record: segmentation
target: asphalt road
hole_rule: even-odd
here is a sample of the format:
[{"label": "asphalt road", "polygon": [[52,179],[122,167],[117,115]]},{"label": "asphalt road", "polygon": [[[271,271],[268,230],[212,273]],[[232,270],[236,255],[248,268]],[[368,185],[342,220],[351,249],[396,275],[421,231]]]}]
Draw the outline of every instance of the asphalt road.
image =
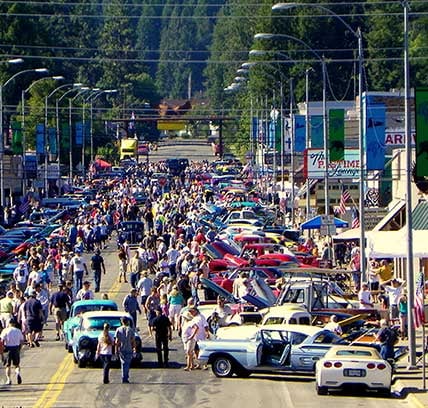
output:
[{"label": "asphalt road", "polygon": [[[67,354],[62,342],[55,342],[54,324],[50,319],[40,348],[24,349],[22,360],[22,370],[23,384],[3,385],[5,378],[2,373],[0,379],[0,407],[64,407],[92,407],[97,408],[142,406],[151,407],[205,407],[209,408],[228,407],[275,407],[298,408],[331,406],[338,407],[390,408],[409,406],[405,400],[394,397],[387,399],[371,395],[355,395],[342,393],[320,397],[315,394],[313,378],[298,378],[261,375],[254,375],[247,379],[218,379],[209,371],[183,372],[184,355],[181,343],[176,334],[170,346],[171,369],[157,368],[153,339],[148,336],[145,319],[138,320],[144,348],[144,360],[142,368],[131,368],[131,384],[121,384],[120,370],[116,368],[111,371],[111,383],[107,385],[102,384],[102,368],[90,368],[80,369],[73,363],[71,354]],[[129,289],[129,284],[116,282],[117,270],[115,246],[111,245],[109,250],[103,253],[106,261],[107,273],[102,280],[102,291],[108,292],[112,298],[120,304]]]},{"label": "asphalt road", "polygon": [[164,160],[168,158],[186,158],[190,161],[201,160],[213,161],[219,158],[213,155],[211,145],[207,143],[206,139],[165,139],[160,143],[157,151],[151,151],[149,155],[149,160],[152,161]]},{"label": "asphalt road", "polygon": [[[184,372],[184,355],[181,342],[175,335],[170,347],[170,357],[171,369],[161,369],[157,367],[153,339],[148,336],[146,321],[141,317],[139,321],[140,332],[143,342],[144,359],[142,368],[132,368],[130,376],[131,384],[121,384],[120,370],[116,368],[112,370],[110,377],[111,383],[107,385],[102,384],[102,368],[91,368],[79,369],[73,362],[71,354],[67,353],[62,342],[55,342],[54,324],[52,319],[49,320],[41,347],[32,349],[25,347],[22,356],[22,369],[23,385],[4,385],[5,380],[4,373],[0,371],[0,407],[34,407],[41,408],[56,407],[60,408],[83,407],[103,408],[116,407],[196,407],[200,408],[237,407],[256,408],[283,407],[290,408],[323,407],[339,407],[390,408],[410,406],[408,402],[397,397],[386,399],[371,394],[359,395],[345,394],[341,393],[320,397],[315,394],[314,378],[255,375],[247,379],[218,379],[209,371]],[[205,141],[186,140],[174,141],[167,140],[161,144],[157,152],[151,152],[150,160],[162,160],[169,157],[187,158],[191,160],[215,160],[210,147]],[[107,292],[111,298],[120,304],[130,288],[129,284],[119,284],[116,280],[117,270],[116,247],[113,242],[103,254],[106,262],[107,272],[102,281],[102,292]]]}]

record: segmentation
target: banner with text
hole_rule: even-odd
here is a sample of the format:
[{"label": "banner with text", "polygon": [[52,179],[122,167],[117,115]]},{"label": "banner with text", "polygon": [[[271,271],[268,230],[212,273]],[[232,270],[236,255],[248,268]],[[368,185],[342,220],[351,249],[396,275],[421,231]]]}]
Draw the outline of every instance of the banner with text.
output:
[{"label": "banner with text", "polygon": [[[345,159],[333,162],[329,161],[328,173],[328,177],[332,179],[354,179],[359,178],[360,163],[359,160],[359,149],[344,149],[344,158]],[[325,158],[323,149],[311,149],[306,150],[305,154],[304,169],[304,177],[312,179],[320,179],[324,178],[326,166]]]},{"label": "banner with text", "polygon": [[19,155],[23,154],[22,133],[21,123],[19,122],[12,122],[11,124],[12,136],[12,146],[11,144],[13,154],[15,155]]},{"label": "banner with text", "polygon": [[56,128],[48,128],[48,139],[49,153],[53,155],[56,155],[57,153],[57,145]]},{"label": "banner with text", "polygon": [[306,144],[306,128],[305,130],[306,123],[306,119],[304,115],[294,115],[294,152],[302,152],[305,150]]},{"label": "banner with text", "polygon": [[81,122],[76,122],[75,125],[75,146],[81,147],[83,144],[83,123]]}]

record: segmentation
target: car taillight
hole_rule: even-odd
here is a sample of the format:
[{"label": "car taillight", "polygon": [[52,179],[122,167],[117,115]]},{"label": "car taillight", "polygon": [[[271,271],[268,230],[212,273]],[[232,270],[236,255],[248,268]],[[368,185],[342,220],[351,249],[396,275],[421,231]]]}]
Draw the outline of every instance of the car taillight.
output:
[{"label": "car taillight", "polygon": [[324,367],[329,368],[333,367],[332,366],[332,363],[327,361],[328,362],[324,362]]},{"label": "car taillight", "polygon": [[377,366],[378,369],[381,370],[385,369],[386,367],[387,366],[383,363],[379,363]]},{"label": "car taillight", "polygon": [[377,366],[373,363],[368,363],[367,366],[368,369],[373,369]]},{"label": "car taillight", "polygon": [[340,362],[335,362],[334,365],[335,368],[339,368],[342,367],[342,363]]}]

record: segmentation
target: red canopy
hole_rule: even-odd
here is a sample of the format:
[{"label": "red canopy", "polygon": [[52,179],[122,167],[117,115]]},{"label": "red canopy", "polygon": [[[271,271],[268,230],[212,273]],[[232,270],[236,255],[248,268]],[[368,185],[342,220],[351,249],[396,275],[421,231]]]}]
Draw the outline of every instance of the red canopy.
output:
[{"label": "red canopy", "polygon": [[96,159],[94,162],[96,168],[99,169],[104,169],[111,168],[112,166],[112,165],[104,160],[100,159]]}]

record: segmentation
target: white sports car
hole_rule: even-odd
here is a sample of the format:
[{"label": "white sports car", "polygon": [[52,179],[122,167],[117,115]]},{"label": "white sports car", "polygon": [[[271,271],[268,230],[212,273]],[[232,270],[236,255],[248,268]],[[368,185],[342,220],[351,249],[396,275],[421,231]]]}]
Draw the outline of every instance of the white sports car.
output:
[{"label": "white sports car", "polygon": [[361,386],[367,389],[373,389],[389,395],[390,394],[392,375],[392,368],[388,362],[382,359],[379,353],[375,348],[358,346],[333,346],[316,365],[316,390],[318,395],[323,395],[327,394],[329,389],[339,389],[348,386]]}]

